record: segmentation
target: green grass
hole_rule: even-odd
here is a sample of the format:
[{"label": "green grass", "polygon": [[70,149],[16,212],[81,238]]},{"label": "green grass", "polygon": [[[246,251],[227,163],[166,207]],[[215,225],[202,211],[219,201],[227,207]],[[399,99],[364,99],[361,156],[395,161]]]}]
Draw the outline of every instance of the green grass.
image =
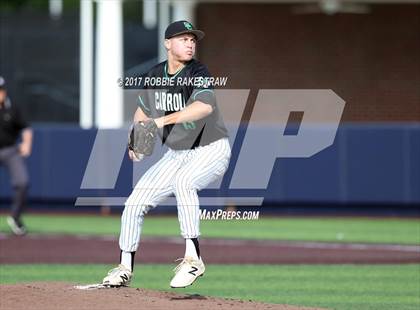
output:
[{"label": "green grass", "polygon": [[[306,306],[315,306],[340,310],[385,310],[390,309],[407,310],[420,308],[420,265],[334,265],[330,266],[322,265],[284,265],[280,266],[270,265],[208,265],[205,277],[201,278],[191,287],[178,292],[189,293],[239,299]],[[0,284],[39,281],[64,281],[77,284],[93,283],[101,280],[108,268],[113,267],[108,265],[1,265],[0,270]],[[132,286],[161,290],[169,290],[169,283],[173,266],[167,265],[138,265]]]},{"label": "green grass", "polygon": [[[260,218],[259,220],[249,221],[224,221],[220,220],[214,221],[201,221],[201,231],[203,236],[208,237],[231,238],[241,238],[273,240],[327,241],[388,243],[411,244],[420,244],[420,221],[415,219],[378,219],[356,218],[286,218],[282,217],[274,218]],[[120,227],[120,218],[116,216],[66,215],[28,215],[24,219],[30,231],[36,233],[52,233],[106,235],[118,235]],[[147,216],[144,222],[143,236],[179,236],[178,221],[176,217],[165,217]],[[4,216],[0,216],[0,232],[9,232]]]}]

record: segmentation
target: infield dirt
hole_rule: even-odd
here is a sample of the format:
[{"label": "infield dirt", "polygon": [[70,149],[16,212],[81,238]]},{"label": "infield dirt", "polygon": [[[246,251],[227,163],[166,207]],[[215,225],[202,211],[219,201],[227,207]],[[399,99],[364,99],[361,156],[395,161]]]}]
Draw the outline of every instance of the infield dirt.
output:
[{"label": "infield dirt", "polygon": [[132,310],[148,309],[171,310],[219,309],[240,310],[270,309],[271,310],[319,310],[322,308],[313,308],[274,304],[209,297],[198,295],[188,295],[169,292],[163,292],[148,290],[137,288],[121,288],[93,290],[78,290],[73,287],[74,284],[66,283],[60,283],[41,282],[36,283],[9,285],[0,285],[0,309],[5,310],[67,310],[71,309],[84,310],[113,310],[117,309]]},{"label": "infield dirt", "polygon": [[[301,242],[217,239],[202,239],[200,243],[202,256],[207,264],[367,264],[420,263],[420,246],[367,244],[340,244],[316,242]],[[0,235],[0,264],[10,263],[14,264],[25,263],[92,263],[115,264],[119,261],[119,249],[117,237],[105,238],[90,236],[30,235],[23,237],[17,237],[10,235]],[[145,237],[140,245],[141,255],[136,255],[136,263],[156,263],[173,264],[174,260],[184,254],[184,241],[180,238],[150,238]]]}]

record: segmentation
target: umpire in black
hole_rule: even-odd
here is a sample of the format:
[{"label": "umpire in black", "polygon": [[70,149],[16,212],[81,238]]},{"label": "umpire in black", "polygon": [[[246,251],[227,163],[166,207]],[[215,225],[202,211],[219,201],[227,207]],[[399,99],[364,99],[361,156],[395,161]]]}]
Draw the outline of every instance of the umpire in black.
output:
[{"label": "umpire in black", "polygon": [[[7,218],[7,222],[14,234],[19,235],[25,235],[26,229],[21,219],[22,212],[25,206],[28,187],[28,175],[24,159],[31,154],[32,144],[32,130],[24,119],[18,107],[7,97],[6,82],[4,78],[0,76],[0,167],[3,166],[7,169],[11,178],[11,182],[14,191],[14,195],[12,204],[11,215]],[[17,144],[21,134],[22,142]]]}]

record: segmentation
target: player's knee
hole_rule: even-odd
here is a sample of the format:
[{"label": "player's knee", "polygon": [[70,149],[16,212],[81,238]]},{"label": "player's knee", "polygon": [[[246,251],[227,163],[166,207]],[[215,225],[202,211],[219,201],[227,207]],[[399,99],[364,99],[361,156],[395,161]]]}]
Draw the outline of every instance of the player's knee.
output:
[{"label": "player's knee", "polygon": [[29,179],[26,173],[22,173],[18,175],[13,177],[12,178],[12,186],[15,188],[24,189],[28,188],[29,184]]},{"label": "player's knee", "polygon": [[193,181],[189,178],[184,177],[180,177],[175,179],[174,186],[175,192],[179,192],[187,190],[194,190],[195,188]]},{"label": "player's knee", "polygon": [[128,198],[125,203],[125,207],[130,206],[135,207],[139,206],[148,205],[147,197],[150,196],[146,191],[140,190],[134,190],[133,192]]},{"label": "player's knee", "polygon": [[145,216],[148,212],[150,210],[151,206],[145,205],[133,205],[126,203],[124,208],[122,216],[123,218],[134,217],[141,217]]}]

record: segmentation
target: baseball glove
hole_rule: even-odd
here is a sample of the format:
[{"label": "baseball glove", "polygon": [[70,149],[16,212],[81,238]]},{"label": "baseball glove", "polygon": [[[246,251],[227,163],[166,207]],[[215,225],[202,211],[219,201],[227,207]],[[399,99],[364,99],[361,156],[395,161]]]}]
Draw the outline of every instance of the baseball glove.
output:
[{"label": "baseball glove", "polygon": [[135,154],[138,159],[140,159],[144,156],[150,156],[153,152],[154,146],[156,141],[158,128],[154,120],[151,119],[146,121],[141,121],[134,124],[130,133],[129,137],[128,148]]}]

